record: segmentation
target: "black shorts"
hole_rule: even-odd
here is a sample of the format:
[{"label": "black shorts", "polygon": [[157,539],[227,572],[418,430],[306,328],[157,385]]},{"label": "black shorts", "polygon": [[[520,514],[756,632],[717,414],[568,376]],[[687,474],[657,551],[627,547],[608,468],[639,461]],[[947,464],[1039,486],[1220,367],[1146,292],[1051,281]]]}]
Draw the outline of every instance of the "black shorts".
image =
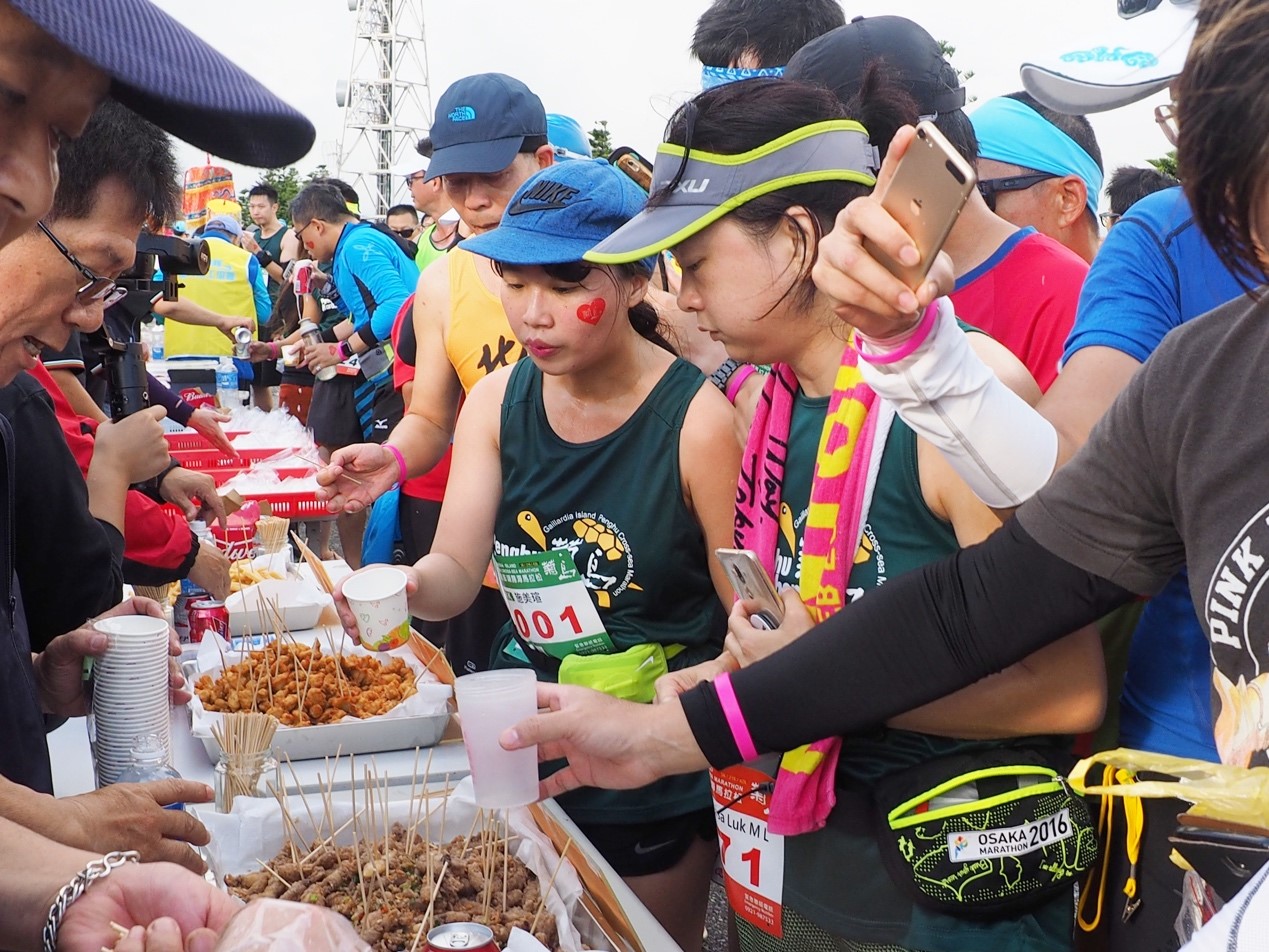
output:
[{"label": "black shorts", "polygon": [[649,875],[666,871],[681,861],[694,841],[714,842],[716,835],[716,821],[713,809],[706,808],[683,815],[639,824],[606,824],[576,823],[582,832],[621,877]]},{"label": "black shorts", "polygon": [[327,381],[315,381],[308,416],[308,423],[317,444],[332,448],[339,448],[364,441],[355,403],[355,395],[358,383],[363,378],[345,375],[338,375]]}]

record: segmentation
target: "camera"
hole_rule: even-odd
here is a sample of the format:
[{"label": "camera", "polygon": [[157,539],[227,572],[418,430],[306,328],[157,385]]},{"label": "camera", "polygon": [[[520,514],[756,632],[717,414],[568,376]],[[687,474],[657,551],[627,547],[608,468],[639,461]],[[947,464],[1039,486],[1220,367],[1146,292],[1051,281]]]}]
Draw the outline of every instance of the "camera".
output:
[{"label": "camera", "polygon": [[[206,274],[210,266],[210,253],[205,240],[158,235],[143,230],[136,241],[137,251],[133,266],[115,281],[129,292],[123,299],[108,308],[102,328],[83,336],[84,342],[100,359],[107,387],[111,418],[118,420],[148,406],[148,386],[142,347],[137,338],[140,324],[151,320],[151,307],[158,294],[167,301],[177,300],[180,276]],[[162,281],[155,281],[156,270],[162,272]]]}]

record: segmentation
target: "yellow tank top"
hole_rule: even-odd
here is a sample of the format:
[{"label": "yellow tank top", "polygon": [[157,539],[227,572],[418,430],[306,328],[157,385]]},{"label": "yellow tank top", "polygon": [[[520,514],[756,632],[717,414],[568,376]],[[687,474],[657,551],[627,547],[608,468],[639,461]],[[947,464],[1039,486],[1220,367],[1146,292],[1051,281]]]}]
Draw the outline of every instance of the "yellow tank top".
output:
[{"label": "yellow tank top", "polygon": [[[180,298],[197,304],[217,314],[256,317],[255,302],[248,266],[251,255],[243,249],[219,239],[208,239],[212,262],[207,275],[181,276]],[[233,355],[233,342],[217,328],[188,325],[168,319],[165,323],[165,347],[167,356],[210,356]]]},{"label": "yellow tank top", "polygon": [[446,353],[460,379],[464,392],[469,392],[480,379],[500,367],[513,363],[524,355],[524,350],[511,331],[500,299],[489,291],[481,281],[477,268],[477,256],[464,250],[460,246],[449,253],[447,261],[450,281],[450,317],[446,335]]}]

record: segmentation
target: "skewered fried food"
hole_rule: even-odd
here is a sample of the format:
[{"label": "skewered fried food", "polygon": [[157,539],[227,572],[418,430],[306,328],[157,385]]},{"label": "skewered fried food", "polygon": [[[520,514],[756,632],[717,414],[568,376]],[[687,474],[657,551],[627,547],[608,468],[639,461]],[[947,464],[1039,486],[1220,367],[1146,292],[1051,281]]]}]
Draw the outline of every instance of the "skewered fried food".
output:
[{"label": "skewered fried food", "polygon": [[[503,906],[503,863],[507,840],[484,832],[471,838],[457,837],[444,845],[409,836],[402,824],[395,824],[386,843],[362,841],[359,847],[313,843],[311,852],[297,865],[294,852],[285,847],[268,865],[271,869],[224,879],[232,894],[247,900],[259,897],[280,898],[326,906],[348,918],[368,945],[384,952],[411,948],[425,916],[435,883],[429,880],[429,871],[441,876],[430,925],[452,922],[482,922],[493,931],[496,944],[504,947],[513,926],[529,931],[542,902],[541,886],[536,876],[515,856],[507,856],[506,902]],[[557,925],[552,914],[544,913],[536,919],[535,937],[549,949],[558,949]]]},{"label": "skewered fried food", "polygon": [[385,713],[416,692],[415,673],[399,656],[382,661],[369,655],[324,655],[317,641],[310,646],[276,640],[263,649],[250,652],[241,662],[226,666],[214,679],[210,673],[199,678],[194,688],[206,710],[217,712],[259,711],[274,716],[283,726],[296,727],[333,723],[349,716],[364,718]]}]

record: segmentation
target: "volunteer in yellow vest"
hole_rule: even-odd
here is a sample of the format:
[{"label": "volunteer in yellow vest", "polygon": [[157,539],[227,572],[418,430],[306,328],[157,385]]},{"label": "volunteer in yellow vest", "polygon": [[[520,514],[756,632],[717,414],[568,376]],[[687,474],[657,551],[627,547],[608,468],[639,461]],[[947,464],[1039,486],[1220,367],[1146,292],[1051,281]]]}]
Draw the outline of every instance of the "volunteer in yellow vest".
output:
[{"label": "volunteer in yellow vest", "polygon": [[[408,412],[384,444],[355,444],[336,451],[318,477],[330,511],[360,511],[397,483],[432,469],[450,446],[461,397],[488,374],[519,359],[525,353],[510,329],[499,295],[501,283],[488,259],[465,251],[461,245],[422,272],[412,314],[416,343],[416,374]],[[503,74],[487,73],[464,78],[451,85],[439,99],[431,132],[434,150],[424,178],[428,181],[443,176],[443,188],[467,228],[477,235],[495,228],[513,193],[537,171],[554,163],[554,153],[546,138],[546,112],[540,100],[524,83]],[[490,582],[465,614],[451,621],[446,652],[456,671],[463,673],[487,668],[493,635],[508,618],[500,595]]]},{"label": "volunteer in yellow vest", "polygon": [[[203,237],[208,240],[211,263],[208,274],[182,277],[180,299],[175,302],[158,302],[154,310],[165,317],[165,346],[168,360],[184,357],[216,357],[233,354],[232,332],[235,326],[247,326],[255,339],[259,322],[268,320],[272,310],[267,288],[267,276],[254,256],[239,246],[242,230],[240,223],[232,216],[222,215],[211,219],[205,227]],[[250,380],[249,362],[239,362],[239,374]]]}]

